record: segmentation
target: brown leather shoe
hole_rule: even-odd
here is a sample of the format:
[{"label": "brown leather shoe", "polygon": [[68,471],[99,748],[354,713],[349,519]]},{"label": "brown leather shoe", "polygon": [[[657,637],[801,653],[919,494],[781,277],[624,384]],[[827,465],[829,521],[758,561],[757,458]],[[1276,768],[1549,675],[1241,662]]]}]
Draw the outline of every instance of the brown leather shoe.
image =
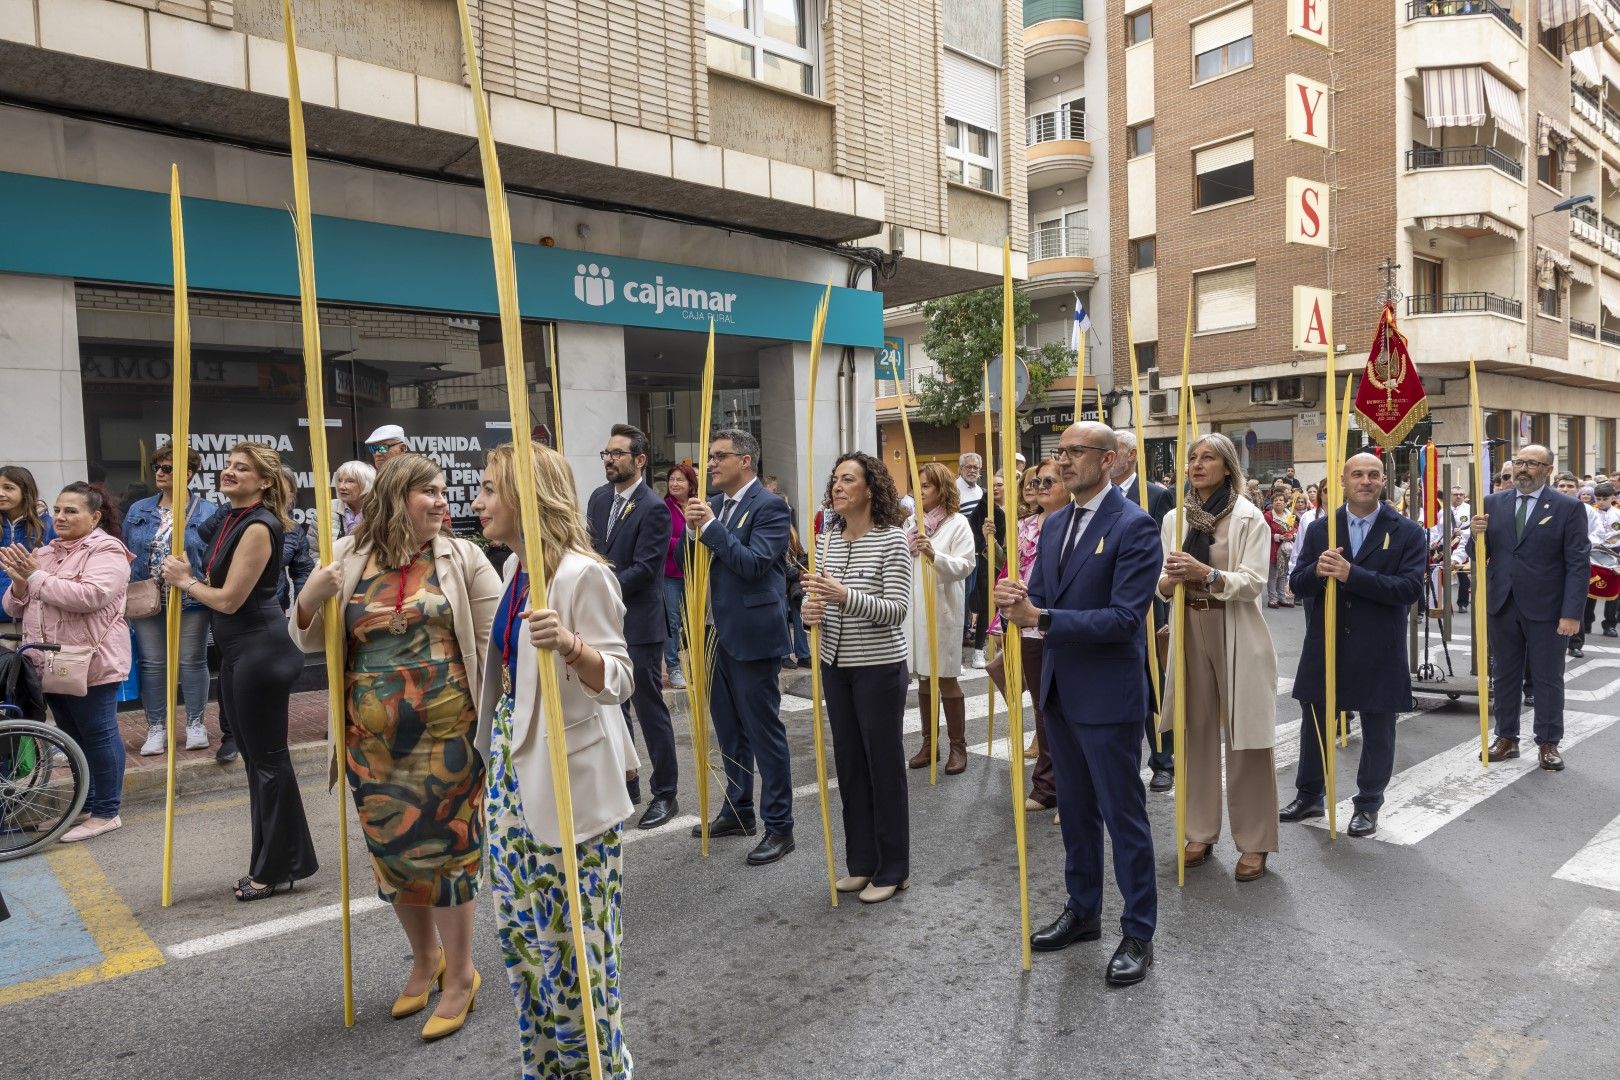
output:
[{"label": "brown leather shoe", "polygon": [[947,760],[944,766],[944,772],[948,775],[958,775],[965,771],[968,762],[965,739],[965,698],[943,698],[942,707],[946,721],[949,749]]},{"label": "brown leather shoe", "polygon": [[1520,754],[1517,740],[1510,740],[1499,736],[1489,745],[1487,757],[1490,762],[1499,762],[1509,759],[1518,758]]},{"label": "brown leather shoe", "polygon": [[1235,879],[1240,882],[1255,881],[1266,874],[1267,853],[1243,853],[1237,863],[1234,872]]},{"label": "brown leather shoe", "polygon": [[1185,846],[1184,857],[1186,867],[1191,868],[1202,864],[1207,861],[1211,853],[1212,845],[1195,841],[1188,841]]},{"label": "brown leather shoe", "polygon": [[1561,771],[1565,768],[1565,764],[1556,744],[1540,744],[1538,748],[1539,764],[1541,769],[1551,771]]}]

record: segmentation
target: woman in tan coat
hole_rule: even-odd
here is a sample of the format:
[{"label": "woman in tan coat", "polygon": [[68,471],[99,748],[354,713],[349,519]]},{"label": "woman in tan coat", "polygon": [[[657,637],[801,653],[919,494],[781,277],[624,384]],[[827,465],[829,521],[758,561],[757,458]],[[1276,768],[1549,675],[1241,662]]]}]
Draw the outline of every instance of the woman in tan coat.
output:
[{"label": "woman in tan coat", "polygon": [[422,1035],[431,1038],[456,1030],[466,1015],[476,978],[471,954],[474,908],[484,844],[483,765],[473,742],[490,630],[500,595],[500,579],[478,546],[440,532],[448,512],[444,476],[437,463],[419,454],[390,457],[366,497],[356,533],[337,540],[332,564],[312,572],[289,615],[291,636],[308,653],[322,650],[326,599],[339,596],[345,634],[345,764],[381,898],[391,904],[412,948],[413,968],[391,1011],[396,1019],[422,1011],[435,984],[444,992]]},{"label": "woman in tan coat", "polygon": [[[907,539],[913,559],[912,595],[908,625],[912,673],[919,678],[918,698],[923,743],[907,763],[913,770],[930,767],[930,728],[937,728],[936,709],[930,694],[937,661],[941,702],[936,706],[945,716],[948,738],[939,742],[950,747],[944,771],[952,776],[966,770],[965,697],[959,683],[962,668],[961,639],[965,618],[965,585],[975,566],[975,548],[970,525],[959,511],[959,498],[953,477],[944,465],[932,461],[919,468],[924,531],[919,537],[914,516],[907,521]],[[937,656],[931,651],[925,590],[928,580],[924,567],[932,567]]]},{"label": "woman in tan coat", "polygon": [[[1274,759],[1277,656],[1261,608],[1267,579],[1271,531],[1258,507],[1242,495],[1245,479],[1235,446],[1224,434],[1208,434],[1194,441],[1188,453],[1188,492],[1183,495],[1184,510],[1166,515],[1161,536],[1167,554],[1158,593],[1168,600],[1178,582],[1186,585],[1186,735],[1178,750],[1187,788],[1186,866],[1205,863],[1221,829],[1221,746],[1224,737],[1228,812],[1234,841],[1241,854],[1234,873],[1238,881],[1252,881],[1265,874],[1267,855],[1277,850],[1279,825]],[[1172,709],[1165,709],[1161,724],[1168,731],[1173,721]],[[1165,701],[1172,701],[1173,683],[1167,678]],[[1177,670],[1172,652],[1169,672]]]}]

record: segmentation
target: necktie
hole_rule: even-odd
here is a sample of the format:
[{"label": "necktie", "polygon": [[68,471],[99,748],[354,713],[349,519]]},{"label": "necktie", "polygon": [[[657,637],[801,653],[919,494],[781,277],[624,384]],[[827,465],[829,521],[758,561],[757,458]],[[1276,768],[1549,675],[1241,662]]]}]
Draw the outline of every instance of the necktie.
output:
[{"label": "necktie", "polygon": [[1358,555],[1364,539],[1365,522],[1361,518],[1352,517],[1350,523],[1350,533],[1352,560]]},{"label": "necktie", "polygon": [[610,539],[623,511],[626,497],[621,493],[615,495],[614,501],[604,536],[604,540]]},{"label": "necktie", "polygon": [[1060,573],[1064,571],[1070,556],[1075,547],[1084,528],[1085,515],[1090,512],[1087,508],[1077,507],[1071,517],[1069,525],[1060,554],[1059,568]]},{"label": "necktie", "polygon": [[720,519],[722,525],[729,526],[737,504],[736,500],[728,497],[724,502]]},{"label": "necktie", "polygon": [[1526,525],[1532,499],[1530,495],[1521,494],[1517,497],[1518,501],[1516,519],[1516,539],[1521,538]]}]

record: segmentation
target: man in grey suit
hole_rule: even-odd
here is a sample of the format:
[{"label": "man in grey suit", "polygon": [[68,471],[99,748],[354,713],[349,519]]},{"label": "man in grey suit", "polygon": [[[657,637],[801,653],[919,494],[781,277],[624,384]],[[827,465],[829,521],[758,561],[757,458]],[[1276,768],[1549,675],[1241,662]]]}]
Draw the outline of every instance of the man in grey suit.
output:
[{"label": "man in grey suit", "polygon": [[1493,666],[1496,738],[1487,751],[1491,762],[1519,757],[1520,710],[1526,664],[1534,682],[1534,730],[1541,768],[1557,772],[1565,767],[1558,746],[1563,734],[1565,642],[1580,629],[1587,594],[1589,545],[1585,505],[1549,487],[1554,461],[1548,448],[1533,444],[1523,447],[1511,463],[1513,488],[1485,497],[1483,514],[1473,518],[1472,531],[1485,536],[1489,611],[1489,648]]},{"label": "man in grey suit", "polygon": [[[1145,722],[1146,738],[1150,747],[1157,747],[1149,753],[1149,765],[1152,773],[1149,786],[1153,792],[1165,792],[1173,789],[1174,765],[1173,743],[1171,732],[1158,732],[1152,702],[1157,701],[1163,686],[1154,688]],[[1138,446],[1134,432],[1117,428],[1114,433],[1119,449],[1109,478],[1131,502],[1139,505]],[[1162,526],[1163,519],[1174,506],[1174,499],[1168,488],[1149,479],[1147,510],[1157,526]],[[1168,606],[1155,600],[1153,604],[1155,628],[1168,626]],[[1157,642],[1148,642],[1149,648],[1157,648]]]}]

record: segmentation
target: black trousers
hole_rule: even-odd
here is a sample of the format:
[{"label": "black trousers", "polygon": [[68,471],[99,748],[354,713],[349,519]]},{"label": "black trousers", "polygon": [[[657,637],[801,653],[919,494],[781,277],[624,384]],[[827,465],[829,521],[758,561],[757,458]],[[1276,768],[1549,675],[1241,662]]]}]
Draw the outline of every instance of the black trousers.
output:
[{"label": "black trousers", "polygon": [[[1357,715],[1362,734],[1362,748],[1357,774],[1357,793],[1353,799],[1356,809],[1376,812],[1383,804],[1385,790],[1393,774],[1397,713],[1360,711]],[[1310,802],[1321,803],[1325,798],[1323,752],[1332,752],[1333,743],[1326,729],[1325,704],[1319,701],[1302,703],[1300,742],[1295,784],[1300,797]]]},{"label": "black trousers", "polygon": [[870,877],[875,885],[898,885],[909,877],[909,819],[906,764],[902,738],[903,719],[909,679],[905,660],[890,664],[852,668],[822,664],[823,692],[832,738],[845,835],[847,867],[851,876]]},{"label": "black trousers", "polygon": [[675,797],[678,785],[678,769],[672,720],[662,692],[662,666],[665,643],[633,644],[627,646],[634,673],[634,689],[631,701],[622,706],[626,723],[632,732],[631,713],[639,720],[653,770],[649,788],[653,797]]},{"label": "black trousers", "polygon": [[1458,609],[1464,609],[1470,604],[1471,588],[1471,572],[1459,571],[1453,573],[1457,583],[1457,591],[1456,602]]}]

